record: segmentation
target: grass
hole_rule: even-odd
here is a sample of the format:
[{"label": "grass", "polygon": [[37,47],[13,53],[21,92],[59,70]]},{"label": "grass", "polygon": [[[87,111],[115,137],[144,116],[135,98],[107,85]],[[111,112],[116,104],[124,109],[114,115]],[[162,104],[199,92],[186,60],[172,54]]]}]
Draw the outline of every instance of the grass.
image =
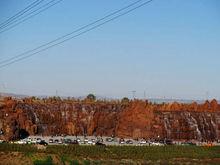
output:
[{"label": "grass", "polygon": [[[142,161],[160,161],[162,160],[167,162],[170,160],[179,159],[183,160],[184,159],[194,160],[195,159],[200,160],[220,158],[220,146],[209,147],[191,146],[149,146],[105,146],[107,147],[99,146],[81,146],[77,145],[61,146],[55,146],[50,145],[44,150],[39,150],[32,145],[26,145],[10,144],[4,143],[6,144],[0,144],[0,152],[23,152],[26,156],[30,156],[33,154],[40,153],[44,153],[45,155],[49,155],[53,154],[58,155],[60,159],[64,165],[66,161],[69,164],[99,164],[98,162],[94,162],[99,160],[102,161],[108,160],[117,161],[123,160]],[[43,160],[34,160],[34,164],[39,164],[43,162],[48,164],[52,163],[51,157]]]},{"label": "grass", "polygon": [[70,165],[79,165],[79,161],[77,160],[72,160],[70,163]]},{"label": "grass", "polygon": [[53,165],[53,162],[51,156],[48,156],[46,159],[42,160],[36,160],[32,163],[35,165]]},{"label": "grass", "polygon": [[220,147],[210,147],[212,148],[193,146],[163,146],[165,147],[158,146],[154,146],[150,147],[146,146],[110,146],[106,147],[96,146],[49,146],[46,150],[47,153],[54,153],[52,154],[59,153],[64,153],[72,157],[80,158],[103,159],[131,159],[135,160],[144,159],[151,160],[179,158],[201,159],[210,158],[220,158]]}]

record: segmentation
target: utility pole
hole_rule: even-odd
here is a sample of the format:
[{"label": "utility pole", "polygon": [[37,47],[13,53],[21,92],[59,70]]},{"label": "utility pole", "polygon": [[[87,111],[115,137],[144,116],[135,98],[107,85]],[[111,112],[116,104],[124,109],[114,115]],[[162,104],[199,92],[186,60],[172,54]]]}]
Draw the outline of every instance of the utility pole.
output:
[{"label": "utility pole", "polygon": [[210,99],[209,98],[209,91],[206,91],[206,95],[205,93],[206,97],[206,100]]},{"label": "utility pole", "polygon": [[132,92],[133,99],[135,99],[136,90],[135,92],[135,90],[133,91]]},{"label": "utility pole", "polygon": [[1,89],[0,93],[0,97],[5,95],[2,93],[6,92],[6,85],[3,83],[1,84],[2,88],[2,90],[0,86],[0,90]]}]

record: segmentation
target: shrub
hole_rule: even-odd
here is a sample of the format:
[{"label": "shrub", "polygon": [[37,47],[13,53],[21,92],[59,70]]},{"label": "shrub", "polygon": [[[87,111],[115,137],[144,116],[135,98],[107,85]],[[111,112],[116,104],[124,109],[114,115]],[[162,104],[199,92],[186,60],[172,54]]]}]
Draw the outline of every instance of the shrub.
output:
[{"label": "shrub", "polygon": [[49,156],[44,160],[36,160],[32,163],[35,165],[53,165],[53,162],[51,156]]}]

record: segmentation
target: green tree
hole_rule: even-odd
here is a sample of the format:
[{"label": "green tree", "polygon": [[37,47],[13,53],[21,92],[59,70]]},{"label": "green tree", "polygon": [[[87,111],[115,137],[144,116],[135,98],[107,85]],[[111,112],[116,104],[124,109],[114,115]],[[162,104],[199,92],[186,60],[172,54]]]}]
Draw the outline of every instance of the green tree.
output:
[{"label": "green tree", "polygon": [[93,94],[88,94],[86,98],[91,101],[95,101],[96,100],[96,96]]},{"label": "green tree", "polygon": [[126,97],[124,97],[121,101],[122,104],[128,104],[129,103],[129,99]]}]

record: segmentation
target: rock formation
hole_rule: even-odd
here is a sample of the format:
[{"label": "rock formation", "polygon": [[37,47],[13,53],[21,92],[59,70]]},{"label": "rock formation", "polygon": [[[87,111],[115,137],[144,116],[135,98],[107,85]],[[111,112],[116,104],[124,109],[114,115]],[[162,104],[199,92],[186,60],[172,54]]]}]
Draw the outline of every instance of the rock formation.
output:
[{"label": "rock formation", "polygon": [[58,98],[39,99],[33,98],[27,98],[22,100],[9,98],[5,97],[0,103],[0,129],[3,134],[0,135],[0,139],[11,140],[21,138],[26,135],[58,135],[62,134],[71,135],[100,135],[136,138],[165,138],[177,140],[183,139],[188,140],[194,139],[197,140],[215,140],[220,138],[220,106],[216,100],[208,101],[202,104],[194,103],[188,104],[175,102],[171,103],[154,104],[150,102],[141,100],[134,100],[126,102],[119,101],[85,100],[66,99],[62,100]]}]

